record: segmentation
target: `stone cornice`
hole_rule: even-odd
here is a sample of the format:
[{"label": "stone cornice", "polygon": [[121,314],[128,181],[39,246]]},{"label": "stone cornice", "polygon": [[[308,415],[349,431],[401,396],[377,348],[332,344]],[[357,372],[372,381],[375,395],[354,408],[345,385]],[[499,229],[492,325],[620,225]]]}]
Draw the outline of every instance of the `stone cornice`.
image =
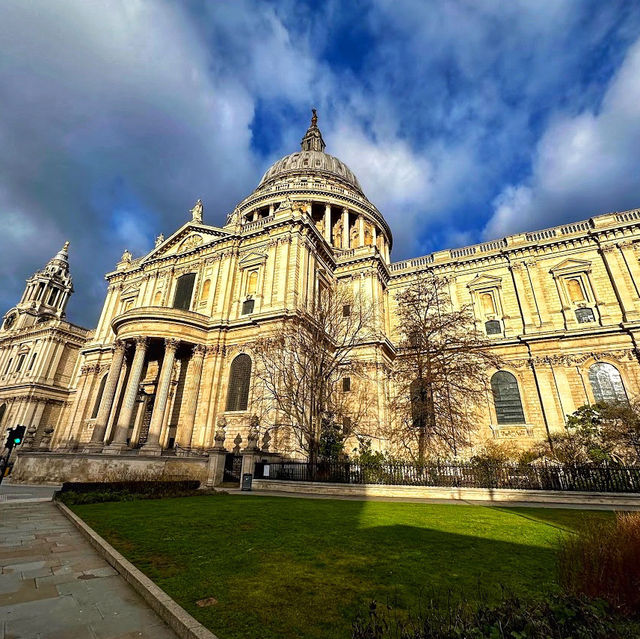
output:
[{"label": "stone cornice", "polygon": [[450,268],[454,265],[463,269],[469,268],[492,259],[536,257],[555,252],[560,248],[569,249],[598,244],[601,240],[612,241],[624,239],[625,243],[632,242],[635,236],[640,242],[640,208],[624,212],[605,214],[582,221],[533,232],[513,235],[501,239],[461,248],[440,251],[424,256],[390,264],[391,279],[395,279],[424,270],[440,267]]}]

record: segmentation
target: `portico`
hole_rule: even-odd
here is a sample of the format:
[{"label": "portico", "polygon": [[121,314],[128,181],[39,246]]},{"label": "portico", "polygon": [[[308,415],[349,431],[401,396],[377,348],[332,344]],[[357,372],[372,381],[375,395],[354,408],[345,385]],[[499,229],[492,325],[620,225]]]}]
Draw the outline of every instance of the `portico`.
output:
[{"label": "portico", "polygon": [[173,453],[190,448],[205,351],[204,345],[174,338],[139,335],[116,340],[111,362],[90,441],[85,451],[119,454],[135,451],[141,455],[157,456],[167,449]]}]

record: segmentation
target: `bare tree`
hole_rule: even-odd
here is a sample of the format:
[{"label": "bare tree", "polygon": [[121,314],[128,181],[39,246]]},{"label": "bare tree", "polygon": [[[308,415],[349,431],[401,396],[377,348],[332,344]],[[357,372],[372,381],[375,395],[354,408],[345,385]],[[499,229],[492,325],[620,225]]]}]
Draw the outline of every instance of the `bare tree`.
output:
[{"label": "bare tree", "polygon": [[338,427],[344,438],[358,433],[366,409],[360,400],[366,377],[367,362],[360,358],[373,334],[373,307],[345,285],[324,288],[320,293],[311,313],[301,312],[285,319],[252,345],[256,363],[256,379],[263,388],[265,405],[272,405],[273,423],[286,423],[292,432],[296,451],[306,455],[310,462],[317,461],[323,434]]},{"label": "bare tree", "polygon": [[469,305],[454,309],[449,292],[449,281],[428,271],[418,275],[406,289],[396,295],[397,308],[397,327],[394,336],[398,349],[393,371],[391,409],[395,421],[389,437],[420,462],[424,462],[426,451],[437,455],[452,453],[456,457],[461,449],[470,444],[470,435],[477,425],[478,409],[487,391],[488,382],[487,369],[499,367],[500,359],[490,350],[490,344],[484,335],[477,330],[472,310]]}]

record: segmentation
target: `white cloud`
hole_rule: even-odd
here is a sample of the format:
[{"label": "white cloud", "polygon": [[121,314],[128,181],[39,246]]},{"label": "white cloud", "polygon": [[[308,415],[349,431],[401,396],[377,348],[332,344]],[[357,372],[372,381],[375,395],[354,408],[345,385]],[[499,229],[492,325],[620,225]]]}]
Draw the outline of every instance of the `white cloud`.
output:
[{"label": "white cloud", "polygon": [[640,206],[640,38],[629,50],[623,63],[610,82],[600,108],[596,110],[586,110],[574,116],[566,115],[556,117],[545,131],[536,148],[530,176],[520,184],[506,186],[494,202],[494,212],[484,231],[484,237],[491,238],[528,229],[538,228],[587,217],[612,210],[622,210]]},{"label": "white cloud", "polygon": [[415,232],[423,223],[419,218],[422,205],[430,200],[434,185],[434,170],[428,158],[414,152],[406,142],[395,137],[377,140],[365,135],[358,125],[343,120],[331,134],[331,152],[345,162],[355,173],[366,195],[380,210],[391,227],[395,242],[400,244],[405,248],[415,248],[417,240]]}]

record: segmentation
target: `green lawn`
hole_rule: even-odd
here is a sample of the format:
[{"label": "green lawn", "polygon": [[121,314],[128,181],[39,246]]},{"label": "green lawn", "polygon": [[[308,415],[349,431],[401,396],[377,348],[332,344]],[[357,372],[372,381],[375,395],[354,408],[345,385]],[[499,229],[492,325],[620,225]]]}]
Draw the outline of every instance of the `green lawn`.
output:
[{"label": "green lawn", "polygon": [[[549,509],[479,507],[475,506],[303,499],[233,495],[214,496],[73,506],[76,512],[194,616],[222,639],[294,637],[314,638],[349,637],[350,621],[374,599],[383,602],[393,600],[399,608],[415,607],[421,596],[449,592],[475,597],[480,587],[497,599],[501,585],[520,593],[542,593],[554,588],[554,547],[560,534],[574,529],[587,517],[611,517],[610,513]],[[208,607],[198,607],[195,602],[212,596],[218,603]]]}]

